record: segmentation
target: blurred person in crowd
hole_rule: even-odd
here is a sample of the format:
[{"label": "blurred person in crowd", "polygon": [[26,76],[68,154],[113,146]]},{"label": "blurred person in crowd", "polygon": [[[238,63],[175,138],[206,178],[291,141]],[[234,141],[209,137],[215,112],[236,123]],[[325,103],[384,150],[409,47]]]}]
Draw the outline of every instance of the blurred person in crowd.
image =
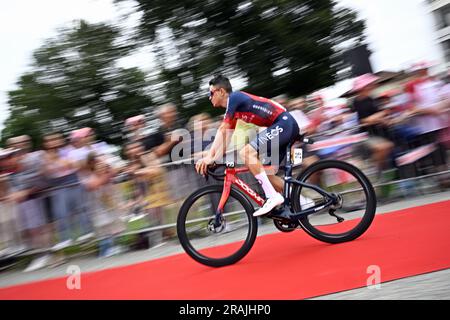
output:
[{"label": "blurred person in crowd", "polygon": [[312,123],[308,117],[306,115],[304,111],[306,107],[306,103],[304,98],[296,98],[286,102],[285,106],[286,104],[287,109],[290,113],[297,121],[297,123],[301,123],[305,127],[303,129],[306,135],[309,135],[313,133],[313,130]]},{"label": "blurred person in crowd", "polygon": [[6,149],[0,148],[0,175],[2,175],[2,177],[6,177],[10,174],[14,172],[13,169],[11,162],[12,157],[16,152],[20,151],[19,149],[7,148]]},{"label": "blurred person in crowd", "polygon": [[[24,135],[7,139],[7,148],[18,149],[13,155],[10,162],[12,173],[10,177],[11,192],[8,200],[14,201],[17,205],[19,225],[19,231],[26,247],[30,249],[47,248],[51,245],[51,237],[50,226],[47,220],[45,207],[42,196],[39,192],[46,188],[47,184],[42,172],[43,168],[43,155],[41,151],[32,152],[31,138],[26,135]],[[24,271],[31,271],[39,269],[45,266],[49,263],[51,256],[47,254],[41,254],[34,259]]]},{"label": "blurred person in crowd", "polygon": [[0,256],[3,256],[23,252],[24,249],[21,245],[21,239],[17,227],[17,208],[14,202],[10,200],[9,195],[11,191],[10,183],[11,165],[11,158],[16,150],[10,149],[4,149],[0,148]]},{"label": "blurred person in crowd", "polygon": [[419,134],[418,130],[411,124],[410,111],[408,99],[407,95],[400,90],[393,89],[382,93],[378,98],[377,102],[379,109],[386,111],[386,122],[391,140],[395,142],[396,147],[407,147],[408,142],[416,138]]},{"label": "blurred person in crowd", "polygon": [[414,78],[405,84],[405,90],[408,95],[409,101],[412,107],[413,112],[415,116],[415,123],[421,134],[427,134],[441,129],[445,127],[445,125],[441,119],[442,111],[448,104],[447,97],[443,96],[442,91],[444,87],[445,83],[437,79],[429,74],[429,70],[430,64],[426,62],[420,62],[412,66],[412,71],[414,74]]},{"label": "blurred person in crowd", "polygon": [[67,158],[70,152],[76,148],[80,148],[81,147],[81,143],[80,139],[73,139],[72,137],[72,133],[69,133],[69,135],[67,139],[64,137],[63,141],[64,143],[59,149],[59,153],[63,158]]},{"label": "blurred person in crowd", "polygon": [[132,176],[134,183],[134,187],[138,193],[138,198],[145,212],[148,212],[152,223],[157,225],[161,225],[165,223],[165,218],[163,214],[163,208],[173,203],[169,191],[169,185],[166,180],[166,171],[161,165],[155,153],[145,151],[144,145],[139,141],[133,142],[128,142],[125,146],[125,155],[129,161],[127,169],[127,173]]},{"label": "blurred person in crowd", "polygon": [[[125,203],[123,209],[127,214],[125,218],[128,222],[137,221],[137,220],[142,221],[146,224],[150,224],[150,219],[145,208],[147,205],[145,197],[148,192],[148,186],[145,180],[134,173],[143,167],[141,157],[145,152],[145,148],[141,140],[140,140],[126,142],[123,147],[123,155],[128,162],[123,171],[123,173],[127,179],[121,184],[122,193],[126,195],[124,199]],[[136,247],[144,249],[149,249],[149,243],[148,239],[144,234],[138,233]]]},{"label": "blurred person in crowd", "polygon": [[116,187],[113,183],[112,177],[114,173],[112,169],[103,161],[93,153],[89,154],[87,162],[88,164],[87,168],[90,173],[85,179],[84,184],[88,192],[87,199],[93,222],[97,236],[101,238],[99,245],[99,257],[105,257],[120,253],[120,247],[115,245],[114,237],[125,230],[125,226],[119,213],[120,207],[119,198]]},{"label": "blurred person in crowd", "polygon": [[[177,110],[175,105],[171,103],[168,103],[161,106],[157,109],[157,114],[160,121],[160,125],[156,133],[152,135],[153,141],[153,145],[148,146],[156,155],[162,162],[166,162],[173,161],[173,156],[177,156],[171,154],[172,149],[181,141],[180,136],[177,132],[181,127],[179,122]],[[182,157],[184,155],[178,155]]]},{"label": "blurred person in crowd", "polygon": [[171,103],[167,103],[157,108],[156,113],[160,121],[160,125],[154,133],[147,135],[145,132],[146,123],[145,122],[145,116],[141,115],[129,118],[125,122],[126,127],[130,133],[128,141],[140,141],[143,145],[146,151],[152,151],[163,162],[167,162],[172,161],[171,152],[174,146],[181,141],[178,139],[173,139],[172,135],[177,132],[173,132],[181,127],[179,124],[177,111],[175,105]]},{"label": "blurred person in crowd", "polygon": [[[43,142],[44,150],[44,158],[43,171],[53,189],[51,192],[51,206],[56,226],[58,242],[52,249],[58,251],[63,249],[73,244],[76,236],[75,230],[79,230],[81,234],[76,240],[80,242],[90,239],[94,236],[88,210],[86,206],[84,191],[79,179],[78,173],[79,169],[76,162],[67,157],[62,156],[61,150],[65,145],[65,139],[61,133],[51,133],[44,136]],[[79,222],[76,224],[72,223],[75,221]]]},{"label": "blurred person in crowd", "polygon": [[305,113],[307,105],[306,102],[305,98],[301,97],[297,97],[289,100],[286,102],[286,106],[290,111],[291,112],[295,110],[299,110]]},{"label": "blurred person in crowd", "polygon": [[[181,127],[176,106],[172,103],[167,103],[156,108],[156,114],[159,118],[160,124],[156,132],[151,135],[145,144],[146,150],[150,150],[153,158],[164,164],[190,158],[192,154],[185,154],[185,151],[179,143],[183,143],[184,137],[189,138],[188,132]],[[177,200],[185,196],[190,193],[190,186],[186,183],[180,185],[180,181],[187,181],[187,174],[185,169],[182,165],[170,164],[161,174],[161,179],[165,180],[171,190],[177,190],[177,192],[172,193],[173,199]]]},{"label": "blurred person in crowd", "polygon": [[145,116],[141,114],[142,115],[139,115],[127,118],[124,123],[127,134],[128,132],[127,139],[127,140],[132,141],[143,141],[147,137],[146,132],[146,121]]},{"label": "blurred person in crowd", "polygon": [[[326,105],[320,95],[314,95],[310,97],[310,111],[307,115],[314,117],[314,121],[309,120],[309,125],[306,129],[307,132],[316,136],[318,140],[324,140],[346,136],[353,133],[358,124],[356,114],[352,113],[345,102],[335,103]],[[321,159],[339,159],[348,161],[357,165],[359,160],[353,157],[354,151],[354,144],[332,146],[313,151],[309,150],[310,146],[306,146],[304,157],[303,167],[306,167]],[[321,185],[322,174],[315,174],[310,177],[311,183]],[[298,108],[303,110],[307,109],[307,103],[303,98],[299,104]],[[296,110],[290,109],[291,114]]]},{"label": "blurred person in crowd", "polygon": [[342,130],[349,129],[348,122],[352,121],[351,112],[350,108],[348,108],[347,104],[339,104],[341,105],[330,106],[327,111],[330,122],[331,129],[340,130]]},{"label": "blurred person in crowd", "polygon": [[412,121],[419,133],[421,141],[425,144],[433,143],[437,142],[437,149],[432,155],[434,164],[438,167],[438,170],[446,170],[447,164],[445,146],[439,142],[439,138],[447,127],[446,111],[449,103],[448,97],[443,93],[444,83],[429,74],[429,70],[430,64],[426,62],[421,62],[413,65],[412,70],[415,74],[414,78],[405,85],[405,90],[408,94],[409,102],[412,108],[411,113],[413,117]]},{"label": "blurred person in crowd", "polygon": [[81,129],[77,129],[70,132],[70,147],[61,151],[67,159],[75,163],[77,167],[81,169],[85,168],[88,155],[90,151],[88,149],[86,144],[87,140],[86,138],[90,130],[87,128],[83,128]]},{"label": "blurred person in crowd", "polygon": [[311,122],[312,122],[311,127],[315,132],[319,131],[323,131],[320,125],[326,120],[325,113],[325,104],[323,99],[321,95],[317,94],[312,94],[307,97],[306,101],[306,105],[305,107],[307,111],[305,112]]},{"label": "blurred person in crowd", "polygon": [[[307,135],[324,132],[335,128],[343,124],[344,119],[349,111],[350,111],[345,104],[329,106],[325,104],[322,96],[318,95],[314,95],[309,98],[310,107],[304,98],[298,98],[289,102],[288,109],[294,117],[298,115],[301,119],[300,121],[308,125],[305,130]],[[305,112],[308,108],[310,109],[306,115]],[[302,118],[306,117],[306,119]]]},{"label": "blurred person in crowd", "polygon": [[142,141],[129,141],[124,144],[123,149],[123,154],[127,162],[122,171],[123,178],[121,183],[122,191],[125,195],[126,204],[124,209],[130,213],[132,219],[142,218],[142,213],[144,210],[144,198],[148,190],[146,182],[133,174],[142,167],[140,157],[145,153]]},{"label": "blurred person in crowd", "polygon": [[288,97],[286,94],[282,94],[277,96],[276,96],[271,99],[274,101],[275,101],[281,105],[286,106],[288,103],[289,98]]},{"label": "blurred person in crowd", "polygon": [[440,143],[444,146],[447,151],[450,149],[450,71],[447,71],[446,75],[443,79],[445,84],[440,91],[440,95],[444,103],[442,108],[444,120],[446,124],[446,126],[440,134],[439,139]]},{"label": "blurred person in crowd", "polygon": [[[289,101],[286,103],[287,109],[294,118],[298,124],[302,126],[300,129],[306,136],[311,135],[317,132],[318,126],[310,120],[308,116],[304,112],[306,107],[306,103],[305,99],[300,97],[301,98],[296,98]],[[320,160],[316,153],[309,151],[306,147],[304,158],[302,164],[303,168],[305,168],[317,161]]]},{"label": "blurred person in crowd", "polygon": [[323,103],[320,114],[320,123],[316,124],[317,127],[316,132],[320,133],[324,133],[328,135],[334,135],[337,133],[341,134],[343,130],[356,131],[351,129],[357,129],[358,124],[358,120],[357,113],[353,112],[352,111],[348,104],[348,101],[333,101],[328,104]]},{"label": "blurred person in crowd", "polygon": [[91,128],[84,128],[87,130],[87,134],[85,135],[84,140],[85,147],[88,151],[88,156],[93,153],[98,158],[107,165],[108,165],[113,174],[117,172],[122,164],[118,162],[120,162],[120,157],[113,154],[113,148],[108,144],[104,141],[98,140],[94,130]]},{"label": "blurred person in crowd", "polygon": [[75,161],[82,169],[86,164],[87,158],[90,153],[94,153],[99,156],[104,156],[108,154],[108,146],[104,141],[97,142],[94,130],[88,127],[83,127],[85,128],[78,129],[71,132],[71,139],[73,148],[72,148],[67,152],[67,156],[70,160]]},{"label": "blurred person in crowd", "polygon": [[371,74],[365,74],[355,79],[352,90],[356,95],[353,101],[353,110],[356,111],[360,125],[360,131],[369,133],[369,138],[363,146],[367,148],[377,168],[377,173],[380,178],[382,173],[388,167],[390,156],[393,150],[394,146],[393,142],[388,139],[389,137],[387,118],[388,112],[384,110],[380,110],[371,95],[373,90],[376,88],[376,84],[379,78]]},{"label": "blurred person in crowd", "polygon": [[[204,154],[208,152],[217,131],[217,127],[214,125],[216,124],[208,113],[201,113],[193,116],[189,119],[187,127],[190,133],[191,137],[190,147],[191,149],[191,154],[190,158],[194,159],[194,161],[201,158]],[[189,189],[192,189],[192,183],[195,182],[197,187],[202,186],[206,181],[192,170],[185,170],[187,175],[186,182],[189,181]],[[186,145],[186,142],[183,141],[182,144]]]},{"label": "blurred person in crowd", "polygon": [[[210,80],[209,95],[213,107],[225,108],[226,110],[223,122],[220,126],[212,146],[207,155],[198,161],[195,167],[198,173],[204,175],[210,165],[222,158],[229,144],[238,119],[267,128],[256,136],[254,140],[247,144],[240,150],[239,154],[250,171],[261,184],[267,199],[262,207],[255,212],[253,216],[261,216],[266,214],[285,201],[282,195],[283,187],[283,180],[272,173],[268,175],[258,157],[266,156],[278,147],[278,163],[271,163],[276,166],[286,157],[286,146],[300,137],[304,133],[300,131],[303,125],[297,123],[290,113],[280,104],[267,98],[259,97],[240,91],[233,91],[229,78],[219,75]],[[277,141],[272,144],[275,136]]]},{"label": "blurred person in crowd", "polygon": [[212,131],[216,131],[213,127],[213,123],[211,118],[209,114],[205,113],[201,113],[190,118],[188,122],[188,128],[191,134],[191,151],[193,156],[195,157],[195,155],[201,153],[208,148],[214,139],[214,135]]},{"label": "blurred person in crowd", "polygon": [[[78,169],[78,175],[81,180],[84,180],[85,176],[91,174],[87,167],[87,160],[90,154],[94,154],[111,167],[115,174],[119,173],[123,164],[122,159],[118,156],[113,154],[113,148],[105,142],[96,140],[95,131],[91,128],[86,127],[72,131],[70,135],[71,145],[74,148],[69,147],[60,152],[61,155],[65,155],[66,158],[75,163]],[[64,151],[68,150],[68,152]]]},{"label": "blurred person in crowd", "polygon": [[126,119],[125,124],[125,129],[127,133],[127,142],[133,142],[138,141],[142,143],[146,152],[158,145],[163,143],[164,141],[163,137],[157,133],[153,134],[149,134],[149,130],[148,129],[145,115],[140,115],[134,116]]}]

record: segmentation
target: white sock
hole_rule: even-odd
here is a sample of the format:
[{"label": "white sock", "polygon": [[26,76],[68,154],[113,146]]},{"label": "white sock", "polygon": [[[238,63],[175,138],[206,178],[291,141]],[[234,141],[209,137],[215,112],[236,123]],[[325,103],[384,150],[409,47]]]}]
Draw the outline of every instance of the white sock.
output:
[{"label": "white sock", "polygon": [[265,171],[262,172],[254,176],[260,183],[261,184],[265,194],[267,198],[271,198],[275,196],[276,196],[277,192],[272,185]]}]

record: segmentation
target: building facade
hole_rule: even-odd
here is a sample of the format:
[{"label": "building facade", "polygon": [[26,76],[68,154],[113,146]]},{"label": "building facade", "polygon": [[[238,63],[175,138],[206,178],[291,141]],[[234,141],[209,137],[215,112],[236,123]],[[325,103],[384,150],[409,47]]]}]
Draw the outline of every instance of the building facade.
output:
[{"label": "building facade", "polygon": [[433,16],[435,21],[435,26],[436,30],[435,37],[436,42],[440,45],[444,53],[447,68],[450,68],[450,0],[427,0],[429,9]]}]

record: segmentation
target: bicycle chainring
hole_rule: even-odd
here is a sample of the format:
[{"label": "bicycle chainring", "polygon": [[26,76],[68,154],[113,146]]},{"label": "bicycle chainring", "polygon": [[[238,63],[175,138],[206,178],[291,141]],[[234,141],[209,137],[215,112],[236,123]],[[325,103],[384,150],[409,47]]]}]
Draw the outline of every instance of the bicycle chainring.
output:
[{"label": "bicycle chainring", "polygon": [[219,218],[218,224],[216,224],[216,219],[215,217],[210,219],[207,226],[208,231],[212,233],[219,233],[225,230],[226,225],[226,221],[224,217],[221,215]]},{"label": "bicycle chainring", "polygon": [[273,220],[275,226],[279,231],[284,232],[291,232],[298,228],[299,226],[299,224],[294,222],[283,222],[279,220]]}]

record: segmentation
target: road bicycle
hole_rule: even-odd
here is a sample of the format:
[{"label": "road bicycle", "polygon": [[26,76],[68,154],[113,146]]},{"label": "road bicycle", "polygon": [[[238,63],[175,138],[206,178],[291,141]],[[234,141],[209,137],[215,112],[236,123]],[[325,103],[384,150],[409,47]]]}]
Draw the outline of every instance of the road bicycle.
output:
[{"label": "road bicycle", "polygon": [[[316,239],[328,243],[336,244],[353,240],[362,235],[369,227],[374,219],[376,208],[376,195],[373,187],[362,171],[347,162],[336,160],[319,160],[300,172],[296,179],[292,175],[294,167],[302,161],[302,156],[305,146],[314,142],[310,139],[302,138],[302,145],[291,153],[292,143],[287,147],[285,167],[280,167],[284,172],[284,204],[276,208],[264,217],[272,220],[276,228],[283,232],[291,232],[299,228]],[[220,267],[236,263],[248,253],[256,240],[259,224],[269,232],[268,226],[259,222],[253,215],[256,206],[263,206],[265,199],[237,176],[249,172],[247,167],[237,167],[233,161],[208,169],[208,174],[221,183],[213,185],[206,185],[195,191],[185,200],[180,209],[177,219],[177,235],[182,246],[189,256],[198,262],[211,267]],[[225,168],[223,172],[217,170],[221,168]],[[291,159],[294,154],[296,159]]]}]

